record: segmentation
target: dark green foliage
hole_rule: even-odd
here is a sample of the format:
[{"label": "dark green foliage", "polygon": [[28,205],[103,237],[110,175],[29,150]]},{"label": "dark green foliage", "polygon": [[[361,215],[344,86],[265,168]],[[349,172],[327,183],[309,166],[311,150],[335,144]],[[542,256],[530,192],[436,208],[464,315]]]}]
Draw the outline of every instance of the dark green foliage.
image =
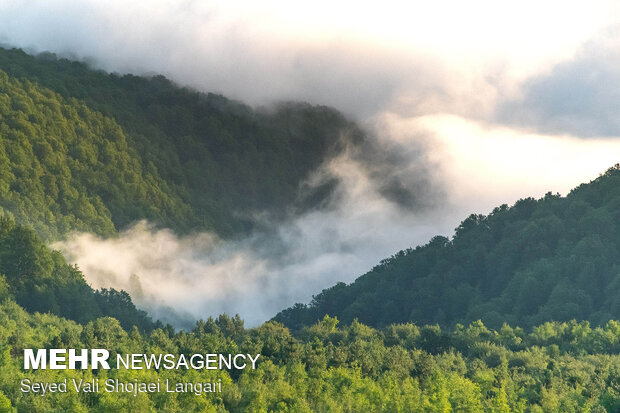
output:
[{"label": "dark green foliage", "polygon": [[145,312],[136,309],[127,293],[110,290],[94,291],[86,282],[78,269],[67,264],[61,254],[46,247],[33,231],[22,226],[16,225],[10,219],[0,218],[0,292],[0,300],[11,297],[28,311],[55,314],[83,323],[104,316],[115,316],[126,329],[136,325],[143,330],[154,329],[154,324]]},{"label": "dark green foliage", "polygon": [[137,309],[133,303],[128,293],[122,290],[118,291],[112,288],[108,289],[103,289],[95,291],[95,304],[100,310],[100,316],[106,316],[113,317],[120,321],[121,326],[126,329],[136,326],[143,330],[149,330],[161,324],[160,322],[154,323],[145,311]]},{"label": "dark green foliage", "polygon": [[275,319],[295,329],[315,322],[327,314],[336,315],[347,323],[356,318],[369,325],[380,326],[396,322],[438,323],[447,327],[480,319],[497,329],[505,322],[528,327],[548,321],[588,320],[598,325],[620,316],[620,169],[616,166],[591,183],[579,186],[566,197],[548,194],[542,199],[522,199],[511,207],[502,205],[487,216],[473,215],[462,222],[451,240],[444,237],[435,237],[426,245],[397,253],[348,286],[341,282],[317,295],[309,306],[299,304],[278,314]]},{"label": "dark green foliage", "polygon": [[[310,195],[298,202],[300,183],[332,154],[340,150],[344,135],[349,142],[362,139],[361,132],[334,110],[302,104],[283,104],[270,110],[255,110],[217,95],[200,93],[176,86],[162,76],[151,77],[122,76],[91,70],[84,64],[56,58],[48,54],[35,58],[19,50],[0,49],[0,68],[10,76],[0,78],[11,89],[0,95],[0,114],[17,120],[0,119],[0,139],[17,139],[19,150],[0,155],[0,170],[21,174],[12,185],[0,179],[0,205],[44,233],[48,225],[53,236],[62,235],[69,229],[89,230],[105,235],[138,219],[146,218],[179,231],[214,229],[222,236],[251,228],[253,212],[265,210],[277,215],[298,208],[306,208],[319,201]],[[319,187],[319,199],[328,194]]]}]

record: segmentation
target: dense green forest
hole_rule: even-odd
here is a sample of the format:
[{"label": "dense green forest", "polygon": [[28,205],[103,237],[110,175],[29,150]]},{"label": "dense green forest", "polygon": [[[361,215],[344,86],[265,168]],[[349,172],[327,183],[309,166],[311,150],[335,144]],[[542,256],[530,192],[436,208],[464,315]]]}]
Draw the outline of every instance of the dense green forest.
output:
[{"label": "dense green forest", "polygon": [[[328,317],[292,336],[287,328],[275,322],[268,322],[257,328],[245,330],[242,320],[225,316],[198,322],[192,332],[176,332],[169,329],[156,329],[145,335],[134,329],[125,331],[114,318],[101,318],[82,325],[48,314],[28,314],[10,299],[0,304],[0,412],[66,411],[135,412],[379,412],[616,412],[620,407],[620,389],[618,379],[620,368],[620,323],[611,321],[605,327],[591,328],[588,322],[546,323],[527,332],[504,325],[499,331],[489,330],[480,322],[446,331],[437,326],[418,326],[411,324],[396,324],[377,331],[356,321],[340,329],[337,319]],[[93,370],[23,370],[23,348],[107,348],[113,353],[189,354],[208,352],[261,354],[256,370]],[[43,396],[21,392],[19,384],[22,378],[47,382],[73,378],[153,381],[160,380],[204,382],[222,379],[222,392],[195,395],[191,393],[124,393],[120,392],[78,393],[73,390]]]},{"label": "dense green forest", "polygon": [[365,138],[360,130],[336,111],[328,108],[298,103],[282,104],[270,109],[256,110],[218,95],[201,93],[176,86],[162,76],[148,78],[129,75],[121,76],[90,69],[86,64],[57,58],[49,53],[34,57],[19,50],[0,49],[0,210],[33,227],[45,238],[57,239],[71,230],[83,230],[107,235],[140,219],[147,219],[180,232],[210,229],[225,237],[254,226],[253,215],[264,210],[276,215],[310,207],[326,194],[325,188],[319,188],[317,196],[300,197],[299,187],[309,173],[342,148],[343,136],[349,142],[358,142]]},{"label": "dense green forest", "polygon": [[315,296],[310,305],[298,304],[278,314],[275,319],[294,329],[314,323],[326,314],[338,317],[342,322],[349,323],[355,319],[372,326],[383,326],[394,323],[407,322],[437,324],[450,327],[458,323],[466,324],[481,319],[487,325],[498,329],[504,322],[528,328],[549,321],[589,320],[596,325],[604,325],[608,320],[620,318],[620,167],[615,166],[594,181],[579,186],[564,197],[550,193],[541,199],[521,199],[512,206],[503,205],[494,209],[488,216],[471,215],[460,224],[452,238],[437,236],[426,245],[402,251],[387,259],[349,285],[339,283]]},{"label": "dense green forest", "polygon": [[125,223],[142,217],[155,219],[170,213],[170,219],[180,220],[187,207],[170,190],[156,172],[143,169],[135,150],[130,147],[119,125],[74,99],[66,101],[58,95],[31,82],[15,80],[0,70],[0,213],[14,217],[20,223],[27,224],[44,236],[57,237],[71,230],[92,231],[106,236],[115,232],[115,223]]}]

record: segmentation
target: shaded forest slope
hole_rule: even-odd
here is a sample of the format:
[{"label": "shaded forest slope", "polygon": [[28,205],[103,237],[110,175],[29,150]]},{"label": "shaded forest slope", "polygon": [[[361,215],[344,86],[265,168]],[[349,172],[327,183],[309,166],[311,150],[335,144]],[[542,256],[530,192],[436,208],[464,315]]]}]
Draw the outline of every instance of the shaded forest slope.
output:
[{"label": "shaded forest slope", "polygon": [[494,209],[488,216],[471,215],[460,224],[452,238],[437,236],[426,245],[402,251],[385,260],[349,285],[339,283],[315,296],[309,305],[299,304],[279,313],[274,319],[296,329],[312,324],[327,314],[336,316],[346,324],[356,319],[368,325],[379,326],[402,322],[413,322],[451,326],[480,319],[493,328],[499,328],[505,322],[526,327],[549,321],[588,320],[598,325],[620,317],[620,168],[616,166],[589,184],[582,184],[565,197],[549,193],[542,199],[521,199],[512,206],[503,205]]}]

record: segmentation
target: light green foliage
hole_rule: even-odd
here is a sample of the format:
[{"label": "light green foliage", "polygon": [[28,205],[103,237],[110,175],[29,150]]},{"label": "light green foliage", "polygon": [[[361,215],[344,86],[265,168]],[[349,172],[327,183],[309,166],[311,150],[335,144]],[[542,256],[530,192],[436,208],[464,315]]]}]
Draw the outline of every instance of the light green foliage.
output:
[{"label": "light green foliage", "polygon": [[11,78],[0,70],[0,207],[22,224],[27,224],[46,237],[56,238],[72,230],[90,231],[107,236],[115,232],[115,222],[124,223],[141,218],[155,218],[164,213],[187,208],[166,189],[163,180],[156,175],[143,170],[135,149],[130,147],[120,126],[111,119],[89,109],[85,104],[73,99],[64,99],[59,95],[26,80],[22,81]]},{"label": "light green foliage", "polygon": [[[589,329],[582,323],[552,323],[545,328],[564,334],[560,341],[554,333],[541,338],[537,330],[524,334],[520,343],[503,344],[504,337],[478,322],[452,331],[423,327],[441,337],[442,349],[436,348],[423,334],[394,336],[394,331],[415,331],[418,326],[400,325],[377,330],[359,323],[338,327],[332,317],[310,327],[296,337],[280,324],[270,322],[253,329],[244,329],[237,319],[225,316],[198,322],[192,332],[174,332],[169,327],[142,334],[135,328],[127,334],[113,318],[101,318],[82,325],[48,314],[30,314],[8,299],[0,307],[0,407],[8,411],[65,411],[268,412],[545,412],[617,411],[620,401],[617,383],[620,361],[616,346],[619,336],[615,324]],[[94,346],[107,348],[113,353],[156,353],[191,354],[198,352],[260,353],[258,368],[240,371],[186,370],[102,370],[95,374],[89,370],[25,371],[21,368],[22,348],[89,348]],[[23,378],[45,381],[107,379],[130,381],[212,382],[222,379],[222,392],[203,395],[159,393],[140,394],[136,397],[130,394],[101,392],[93,395],[72,392],[43,397],[21,393],[18,382]],[[481,349],[492,349],[502,355],[499,363]],[[604,353],[592,346],[593,341],[604,348]],[[463,331],[469,331],[469,341],[463,341]],[[320,368],[317,368],[317,355],[321,355]]]},{"label": "light green foliage", "polygon": [[10,400],[1,392],[0,393],[0,413],[12,413],[16,410],[12,408]]}]

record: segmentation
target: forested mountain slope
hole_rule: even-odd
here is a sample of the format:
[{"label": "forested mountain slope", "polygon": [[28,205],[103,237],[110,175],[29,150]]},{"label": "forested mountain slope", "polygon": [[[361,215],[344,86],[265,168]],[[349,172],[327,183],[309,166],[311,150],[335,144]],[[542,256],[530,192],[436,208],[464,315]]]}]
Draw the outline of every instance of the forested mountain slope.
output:
[{"label": "forested mountain slope", "polygon": [[12,220],[0,217],[0,302],[6,299],[14,300],[30,312],[53,313],[83,324],[103,316],[116,317],[124,328],[129,329],[136,325],[141,331],[149,331],[159,324],[153,322],[144,311],[137,310],[126,292],[104,289],[96,292],[87,284],[81,272],[75,267],[68,265],[60,253],[49,249],[31,229],[15,224]]},{"label": "forested mountain slope", "polygon": [[56,237],[70,230],[90,231],[108,236],[115,231],[115,223],[122,224],[140,218],[180,220],[189,208],[170,189],[156,171],[144,168],[135,149],[129,146],[122,130],[113,120],[89,109],[85,104],[73,99],[64,99],[57,94],[28,81],[19,81],[0,71],[0,212],[12,214],[18,222],[29,225],[45,236]]},{"label": "forested mountain slope", "polygon": [[142,217],[179,231],[212,229],[224,236],[252,227],[252,213],[265,210],[275,214],[309,206],[297,202],[300,183],[327,158],[340,149],[343,135],[350,143],[364,138],[358,128],[333,109],[302,104],[282,104],[269,110],[255,110],[217,95],[200,93],[176,86],[161,76],[147,78],[128,75],[122,76],[89,69],[86,65],[46,54],[36,58],[18,50],[0,50],[0,207],[48,238],[56,238],[70,230],[87,230],[106,235]]},{"label": "forested mountain slope", "polygon": [[350,285],[340,283],[318,294],[308,306],[300,304],[279,313],[274,319],[294,328],[312,324],[328,313],[346,323],[357,319],[366,324],[378,326],[401,322],[434,323],[450,326],[482,319],[486,325],[498,328],[505,322],[526,327],[549,321],[587,320],[603,325],[607,320],[620,318],[620,168],[616,165],[594,181],[579,186],[565,197],[549,194],[538,200],[530,198],[520,200],[511,207],[504,205],[496,208],[488,216],[472,215],[462,222],[451,239],[439,235],[423,246],[402,251],[385,260]]}]

